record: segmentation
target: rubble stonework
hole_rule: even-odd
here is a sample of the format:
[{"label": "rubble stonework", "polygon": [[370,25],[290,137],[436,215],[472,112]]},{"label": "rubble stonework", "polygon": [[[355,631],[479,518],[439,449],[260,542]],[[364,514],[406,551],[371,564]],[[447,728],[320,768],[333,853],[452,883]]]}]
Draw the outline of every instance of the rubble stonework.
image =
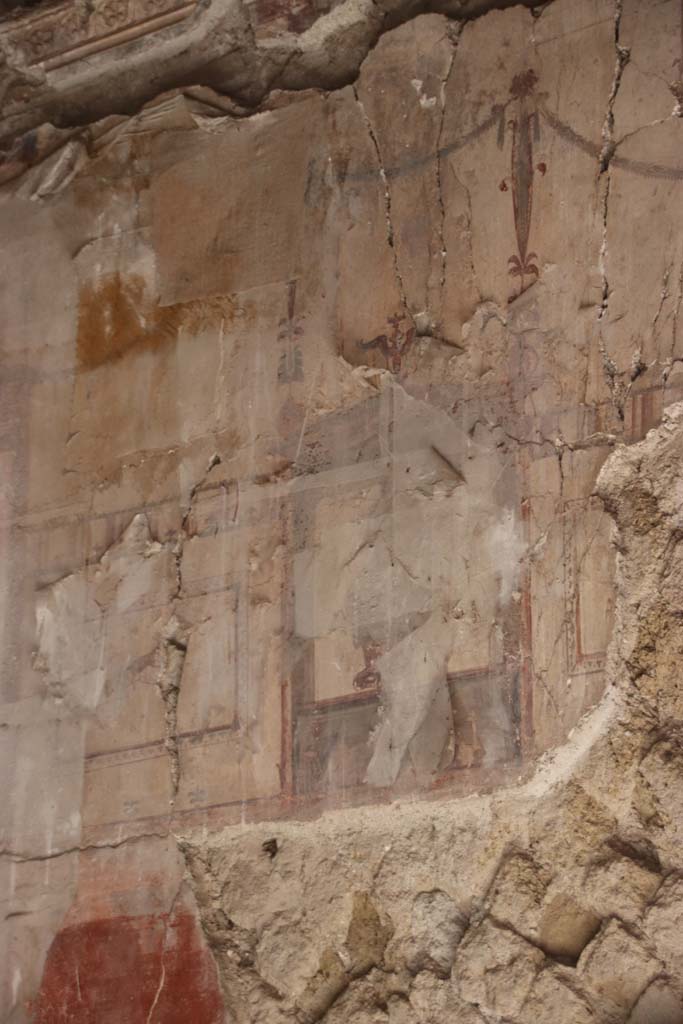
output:
[{"label": "rubble stonework", "polygon": [[0,415],[0,735],[9,794],[1,815],[3,1020],[22,1022],[358,1023],[683,1021],[683,884],[678,540],[683,438],[681,77],[683,4],[622,0],[455,4],[453,8],[213,4],[140,6],[105,4],[18,8],[0,22],[2,113]]}]

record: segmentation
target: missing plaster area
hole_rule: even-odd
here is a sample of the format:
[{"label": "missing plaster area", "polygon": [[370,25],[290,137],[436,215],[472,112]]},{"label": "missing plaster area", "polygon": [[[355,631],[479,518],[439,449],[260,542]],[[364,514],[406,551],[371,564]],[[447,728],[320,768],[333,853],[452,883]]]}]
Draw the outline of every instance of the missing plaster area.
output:
[{"label": "missing plaster area", "polygon": [[160,663],[157,685],[164,704],[164,714],[166,731],[165,746],[169,756],[172,788],[172,803],[177,794],[180,781],[180,764],[177,733],[178,703],[180,695],[183,672],[188,646],[175,617],[168,626],[158,653]]}]

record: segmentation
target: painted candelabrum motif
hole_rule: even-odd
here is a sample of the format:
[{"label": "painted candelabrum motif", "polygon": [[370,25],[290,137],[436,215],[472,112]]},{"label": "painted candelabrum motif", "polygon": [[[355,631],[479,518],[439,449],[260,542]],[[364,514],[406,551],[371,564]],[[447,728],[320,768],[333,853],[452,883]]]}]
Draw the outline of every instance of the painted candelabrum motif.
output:
[{"label": "painted candelabrum motif", "polygon": [[303,355],[301,347],[298,343],[304,333],[301,323],[301,318],[295,315],[297,280],[290,280],[287,287],[287,315],[279,321],[278,330],[278,341],[286,347],[279,357],[277,376],[279,383],[301,382],[304,378]]},{"label": "painted candelabrum motif", "polygon": [[[510,89],[510,102],[500,109],[498,147],[503,148],[506,127],[510,132],[512,141],[510,178],[502,180],[499,187],[503,191],[511,190],[512,196],[517,249],[508,259],[509,275],[519,279],[519,291],[510,296],[510,301],[520,295],[538,279],[539,271],[536,253],[529,250],[533,203],[533,186],[535,170],[544,175],[547,168],[544,162],[535,163],[534,144],[540,142],[540,119],[536,101],[537,74],[532,68],[514,76]],[[513,116],[508,116],[510,104],[513,104]]]}]

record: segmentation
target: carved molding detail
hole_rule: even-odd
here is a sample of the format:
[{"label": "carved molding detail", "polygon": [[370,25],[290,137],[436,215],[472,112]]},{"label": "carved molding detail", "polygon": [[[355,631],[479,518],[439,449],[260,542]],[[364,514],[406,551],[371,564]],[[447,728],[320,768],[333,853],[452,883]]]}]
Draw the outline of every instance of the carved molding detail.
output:
[{"label": "carved molding detail", "polygon": [[195,9],[197,0],[96,0],[92,3],[66,1],[60,5],[25,15],[3,27],[0,33],[11,47],[23,53],[27,66],[40,67],[47,71],[59,68],[82,58],[143,36],[186,19]]}]

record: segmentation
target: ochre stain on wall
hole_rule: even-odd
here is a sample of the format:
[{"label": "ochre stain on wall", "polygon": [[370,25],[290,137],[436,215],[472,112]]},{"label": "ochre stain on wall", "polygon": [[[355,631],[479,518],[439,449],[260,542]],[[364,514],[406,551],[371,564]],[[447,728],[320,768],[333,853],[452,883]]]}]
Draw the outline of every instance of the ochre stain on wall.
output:
[{"label": "ochre stain on wall", "polygon": [[182,317],[182,308],[176,305],[161,307],[150,295],[143,278],[137,275],[123,275],[114,273],[95,283],[89,282],[83,286],[80,293],[77,344],[78,362],[83,369],[91,369],[121,357],[131,349],[158,347],[174,338]]},{"label": "ochre stain on wall", "polygon": [[193,334],[212,324],[231,323],[238,312],[237,301],[230,296],[221,296],[200,300],[161,306],[142,276],[134,274],[123,275],[117,272],[93,282],[86,282],[80,290],[77,341],[77,353],[79,368],[90,370],[119,359],[133,350],[158,348],[176,339],[179,328],[184,327]]},{"label": "ochre stain on wall", "polygon": [[48,954],[39,995],[33,1010],[33,1024],[54,1024],[58,1021],[68,1024],[170,1024],[219,1024],[223,1019],[217,976],[211,956],[203,944],[197,922],[191,914],[180,912],[170,918],[166,915],[124,916],[87,922],[64,928],[56,937]]}]

